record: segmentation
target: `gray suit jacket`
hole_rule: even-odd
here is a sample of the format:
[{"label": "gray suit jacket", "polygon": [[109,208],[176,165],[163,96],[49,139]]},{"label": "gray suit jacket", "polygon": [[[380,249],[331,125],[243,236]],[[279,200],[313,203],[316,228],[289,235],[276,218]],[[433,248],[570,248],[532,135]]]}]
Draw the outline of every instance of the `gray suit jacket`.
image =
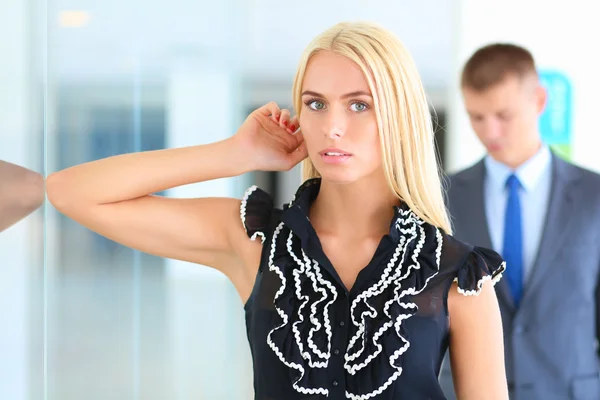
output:
[{"label": "gray suit jacket", "polygon": [[[506,370],[511,400],[600,400],[600,366],[598,353],[599,303],[597,287],[600,269],[600,176],[568,163],[553,155],[551,196],[546,216],[544,231],[530,280],[524,290],[521,306],[516,310],[511,297],[507,281],[504,277],[496,286],[503,321]],[[484,162],[479,163],[450,177],[450,187],[448,193],[448,205],[454,225],[454,237],[474,245],[492,248],[485,215],[483,185],[485,170]],[[449,363],[446,356],[440,377],[440,381],[448,399],[455,399]],[[481,372],[480,379],[485,379],[485,372]]]}]

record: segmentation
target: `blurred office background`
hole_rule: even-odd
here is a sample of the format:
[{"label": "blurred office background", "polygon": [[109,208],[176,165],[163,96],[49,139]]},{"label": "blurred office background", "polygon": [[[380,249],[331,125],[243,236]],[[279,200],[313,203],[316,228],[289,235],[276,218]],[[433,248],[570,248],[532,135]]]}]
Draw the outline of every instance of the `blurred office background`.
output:
[{"label": "blurred office background", "polygon": [[[569,119],[568,134],[555,143],[576,163],[599,171],[597,116],[600,82],[590,40],[600,34],[590,2],[553,3],[540,0],[493,2],[489,0],[423,0],[321,1],[225,0],[218,2],[183,0],[101,0],[0,0],[0,158],[46,174],[80,163],[121,153],[211,142],[231,135],[251,110],[273,99],[284,107],[291,107],[291,82],[301,50],[313,36],[338,21],[361,19],[375,20],[396,32],[411,51],[419,67],[438,123],[437,140],[444,168],[450,172],[474,162],[484,154],[466,120],[458,90],[458,70],[468,55],[477,47],[492,40],[514,41],[531,48],[541,68],[565,74],[572,88],[572,102],[565,104],[558,86],[552,111],[557,123]],[[92,233],[61,216],[49,204],[0,236],[0,399],[103,400],[170,399],[252,399],[252,376],[241,302],[226,278],[205,268],[134,252]],[[273,193],[279,203],[289,200],[300,180],[299,170],[278,174],[254,174],[175,189],[166,195],[183,196],[223,195],[239,197],[252,182]]]}]

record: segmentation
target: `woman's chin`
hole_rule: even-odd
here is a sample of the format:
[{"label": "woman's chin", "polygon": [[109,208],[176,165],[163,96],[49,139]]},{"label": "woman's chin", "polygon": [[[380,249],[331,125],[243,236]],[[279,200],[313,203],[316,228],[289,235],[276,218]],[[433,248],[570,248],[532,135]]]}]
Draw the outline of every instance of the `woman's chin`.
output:
[{"label": "woman's chin", "polygon": [[382,167],[371,169],[348,167],[332,167],[328,165],[315,165],[323,181],[335,184],[349,184],[365,180],[365,179],[370,180],[372,179],[377,180],[381,179],[385,180],[385,174]]},{"label": "woman's chin", "polygon": [[357,174],[356,171],[352,171],[349,169],[343,169],[333,170],[326,168],[319,171],[321,177],[323,181],[330,183],[337,184],[349,184],[355,182],[361,178],[362,178],[362,174]]}]

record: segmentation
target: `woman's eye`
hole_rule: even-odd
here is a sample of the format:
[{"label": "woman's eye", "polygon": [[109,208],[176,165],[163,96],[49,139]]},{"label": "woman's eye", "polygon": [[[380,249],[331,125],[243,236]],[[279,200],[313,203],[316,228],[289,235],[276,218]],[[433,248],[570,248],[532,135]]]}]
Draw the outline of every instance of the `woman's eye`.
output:
[{"label": "woman's eye", "polygon": [[353,103],[351,106],[352,110],[357,112],[361,112],[366,110],[367,109],[367,105],[363,103]]},{"label": "woman's eye", "polygon": [[324,108],[324,104],[320,101],[313,101],[309,103],[309,107],[315,110],[320,110]]}]

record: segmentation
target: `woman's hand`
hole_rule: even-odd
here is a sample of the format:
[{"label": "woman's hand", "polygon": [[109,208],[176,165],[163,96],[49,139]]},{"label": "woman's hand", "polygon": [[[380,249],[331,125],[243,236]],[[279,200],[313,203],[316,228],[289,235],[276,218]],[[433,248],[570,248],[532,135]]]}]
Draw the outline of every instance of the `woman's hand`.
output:
[{"label": "woman's hand", "polygon": [[299,125],[296,117],[290,118],[290,112],[285,109],[281,110],[276,103],[272,102],[261,107],[250,114],[233,138],[249,158],[253,170],[270,171],[288,171],[308,156],[302,133],[299,130]]}]

